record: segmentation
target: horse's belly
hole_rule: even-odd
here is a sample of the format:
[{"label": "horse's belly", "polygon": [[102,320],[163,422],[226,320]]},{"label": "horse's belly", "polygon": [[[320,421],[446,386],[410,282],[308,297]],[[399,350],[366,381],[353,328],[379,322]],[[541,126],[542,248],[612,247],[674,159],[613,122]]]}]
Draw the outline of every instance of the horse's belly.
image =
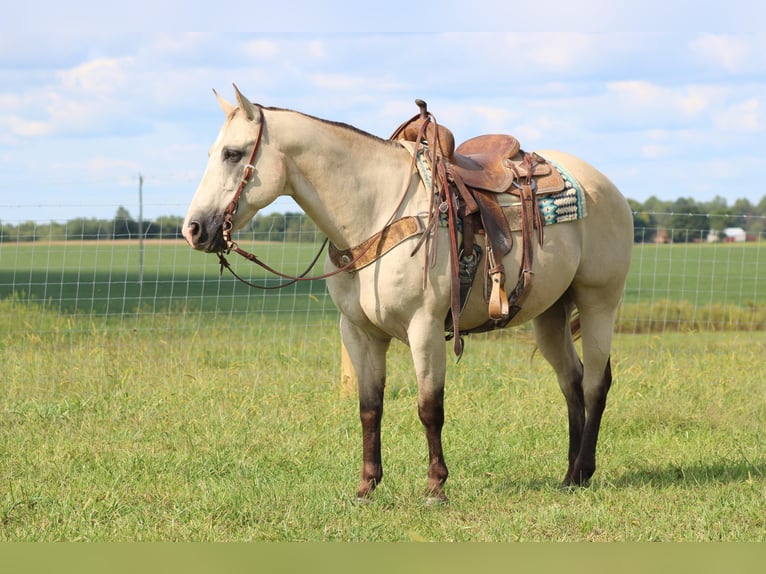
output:
[{"label": "horse's belly", "polygon": [[[571,285],[580,263],[581,246],[577,223],[565,223],[547,227],[542,248],[535,244],[534,252],[532,281],[523,298],[520,310],[508,326],[520,325],[539,315],[559,299]],[[460,317],[460,328],[465,331],[483,326],[490,319],[488,311],[489,283],[481,265],[473,282],[471,293]],[[514,234],[514,248],[504,260],[505,278],[505,292],[508,296],[517,287],[521,258],[519,234]]]}]

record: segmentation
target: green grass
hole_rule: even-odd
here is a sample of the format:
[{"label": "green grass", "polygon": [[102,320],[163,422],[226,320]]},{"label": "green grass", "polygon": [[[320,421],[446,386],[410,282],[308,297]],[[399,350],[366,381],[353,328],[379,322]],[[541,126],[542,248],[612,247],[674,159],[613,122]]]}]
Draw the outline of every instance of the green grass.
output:
[{"label": "green grass", "polygon": [[[140,280],[138,243],[125,241],[85,241],[52,244],[42,243],[13,243],[0,245],[0,300],[14,295],[22,299],[45,304],[49,307],[67,313],[83,313],[93,315],[125,315],[173,311],[191,311],[225,313],[284,313],[288,311],[311,314],[324,312],[332,306],[322,282],[301,282],[278,292],[254,290],[239,282],[227,272],[220,276],[216,255],[193,252],[184,242],[172,241],[147,242],[144,249],[143,280]],[[288,274],[299,274],[305,270],[320,247],[310,244],[243,243],[243,247],[253,251],[261,258]],[[285,282],[270,276],[258,267],[233,255],[228,257],[240,276],[260,284],[272,286]],[[322,263],[318,263],[315,274],[321,274]]]},{"label": "green grass", "polygon": [[358,478],[361,442],[355,396],[339,389],[339,345],[335,320],[325,319],[299,329],[270,319],[177,314],[137,318],[131,326],[109,326],[86,317],[65,315],[7,301],[0,306],[0,363],[3,367],[3,392],[0,396],[0,541],[256,540],[438,540],[443,541],[570,540],[766,540],[763,500],[766,493],[766,402],[761,371],[766,344],[762,333],[637,335],[616,337],[614,354],[615,377],[599,445],[599,468],[590,488],[567,493],[557,488],[565,468],[566,430],[565,407],[552,374],[539,356],[532,360],[529,338],[512,334],[470,337],[463,361],[449,368],[445,446],[450,472],[448,505],[424,506],[426,444],[416,410],[416,388],[407,349],[397,344],[391,350],[383,444],[386,475],[371,504],[359,505],[353,496]]},{"label": "green grass", "polygon": [[[0,246],[0,300],[15,292],[26,299],[48,303],[60,311],[99,314],[127,314],[139,311],[196,310],[215,310],[268,312],[282,310],[297,300],[301,309],[323,312],[332,305],[326,300],[323,282],[300,283],[280,294],[254,291],[239,283],[227,273],[220,277],[216,257],[194,252],[182,242],[167,241],[147,243],[145,247],[143,283],[139,281],[139,251],[137,242],[108,241],[54,243],[8,243]],[[745,309],[766,306],[766,244],[759,242],[747,244],[714,244],[636,245],[625,293],[625,304],[644,304],[662,301],[680,301],[697,308],[732,305]],[[318,245],[290,243],[242,243],[269,264],[290,274],[302,273],[318,249]],[[229,260],[245,278],[272,285],[281,282],[233,254]],[[319,263],[314,274],[322,274]]]},{"label": "green grass", "polygon": [[[449,368],[445,438],[450,504],[433,508],[423,505],[427,448],[416,410],[416,386],[407,349],[396,343],[390,354],[383,450],[386,476],[371,505],[360,505],[353,499],[359,472],[361,439],[355,395],[341,390],[337,316],[321,283],[305,283],[287,292],[255,292],[225,276],[219,279],[215,256],[203,256],[174,241],[146,245],[143,282],[139,281],[136,243],[86,242],[61,245],[2,244],[0,254],[0,540],[206,540],[439,540],[443,541],[566,540],[766,540],[763,500],[766,493],[766,397],[762,378],[765,324],[764,251],[761,245],[637,245],[614,346],[615,377],[599,445],[599,467],[590,488],[569,493],[557,489],[566,467],[566,408],[549,367],[532,350],[527,330],[469,337],[463,361]],[[290,273],[300,273],[315,253],[316,246],[261,244],[253,249],[268,262]],[[231,259],[248,278],[265,280],[255,266]]]},{"label": "green grass", "polygon": [[625,291],[626,303],[644,302],[648,300],[664,300],[685,301],[697,307],[718,304],[732,304],[743,306],[766,303],[766,289],[762,288],[766,280],[766,242],[748,243],[699,244],[691,243],[657,245],[645,244],[634,246],[630,272]]}]

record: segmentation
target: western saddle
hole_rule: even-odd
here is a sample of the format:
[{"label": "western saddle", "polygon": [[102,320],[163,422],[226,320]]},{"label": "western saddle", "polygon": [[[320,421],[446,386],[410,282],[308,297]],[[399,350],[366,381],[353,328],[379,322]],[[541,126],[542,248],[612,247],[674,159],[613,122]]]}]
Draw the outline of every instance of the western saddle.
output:
[{"label": "western saddle", "polygon": [[[543,221],[538,207],[537,196],[564,191],[565,183],[559,171],[538,154],[523,152],[517,139],[510,135],[495,134],[483,135],[467,140],[456,148],[452,131],[437,123],[424,101],[415,100],[421,112],[398,127],[390,139],[413,142],[424,150],[430,162],[435,195],[434,211],[446,212],[452,239],[452,298],[451,313],[446,322],[446,329],[455,339],[455,353],[462,354],[462,343],[458,326],[458,317],[468,298],[477,268],[484,254],[475,241],[476,234],[484,235],[486,252],[485,298],[488,302],[489,322],[470,332],[484,331],[505,326],[518,312],[531,287],[533,276],[534,233],[539,244],[543,242]],[[498,199],[503,194],[512,194],[520,204],[521,238],[521,264],[517,284],[510,294],[506,296],[503,258],[513,248],[513,236],[508,220]],[[457,231],[462,224],[462,246],[457,246]]]}]

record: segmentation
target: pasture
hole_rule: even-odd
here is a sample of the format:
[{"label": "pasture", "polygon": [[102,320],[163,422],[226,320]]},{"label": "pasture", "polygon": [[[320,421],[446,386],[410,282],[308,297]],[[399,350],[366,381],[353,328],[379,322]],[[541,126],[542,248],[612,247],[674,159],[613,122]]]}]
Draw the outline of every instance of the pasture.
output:
[{"label": "pasture", "polygon": [[[599,445],[599,466],[590,488],[568,492],[557,488],[566,466],[566,411],[552,372],[534,351],[526,329],[469,337],[464,358],[449,367],[444,440],[451,475],[447,485],[448,505],[424,506],[426,444],[416,410],[416,389],[408,351],[395,344],[389,363],[383,450],[386,475],[371,504],[358,505],[354,496],[361,451],[356,396],[341,389],[337,318],[321,284],[305,284],[290,293],[250,291],[226,277],[218,279],[216,261],[173,243],[146,246],[143,282],[137,281],[136,244],[98,242],[58,245],[0,245],[0,359],[3,392],[0,396],[0,541],[244,541],[248,540],[441,541],[713,541],[766,541],[766,395],[762,374],[766,337],[758,323],[695,323],[692,318],[654,315],[675,307],[699,315],[701,309],[730,305],[761,321],[766,295],[759,285],[766,270],[762,246],[640,246],[636,248],[613,359],[614,377]],[[262,245],[258,254],[289,272],[301,271],[315,247]]]}]

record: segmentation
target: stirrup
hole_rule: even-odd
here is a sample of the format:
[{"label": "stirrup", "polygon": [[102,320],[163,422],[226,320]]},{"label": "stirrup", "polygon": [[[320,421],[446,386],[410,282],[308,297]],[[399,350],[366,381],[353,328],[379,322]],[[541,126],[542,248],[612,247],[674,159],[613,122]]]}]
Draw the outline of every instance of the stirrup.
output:
[{"label": "stirrup", "polygon": [[508,318],[510,312],[508,300],[504,289],[505,277],[504,272],[497,272],[490,275],[491,285],[491,292],[489,298],[489,304],[488,311],[491,319],[497,321]]}]

